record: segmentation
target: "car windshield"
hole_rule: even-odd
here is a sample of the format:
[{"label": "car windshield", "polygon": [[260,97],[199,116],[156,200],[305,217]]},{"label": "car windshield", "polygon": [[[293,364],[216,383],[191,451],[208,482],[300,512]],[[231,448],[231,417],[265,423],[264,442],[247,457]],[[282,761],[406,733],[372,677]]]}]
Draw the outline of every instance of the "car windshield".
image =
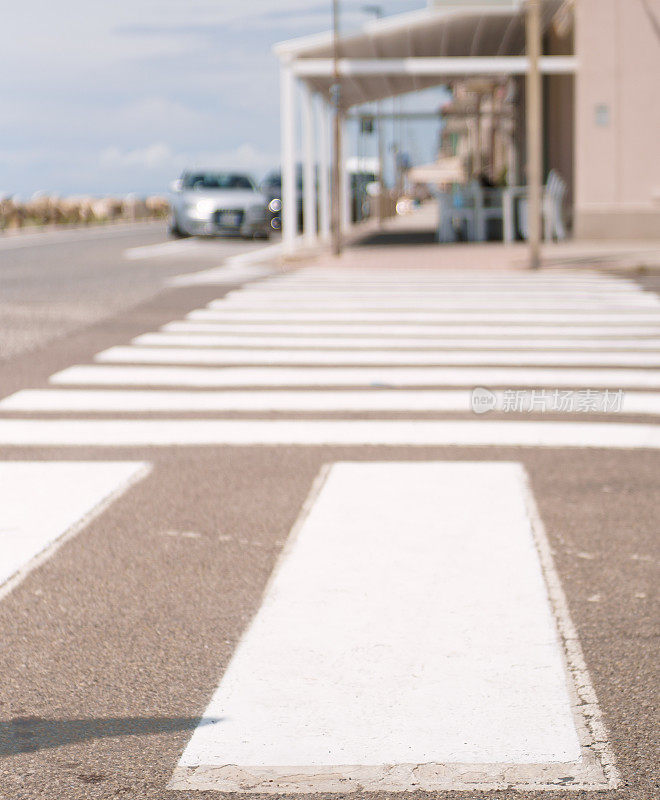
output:
[{"label": "car windshield", "polygon": [[[263,181],[263,186],[272,189],[281,189],[281,172],[270,172]],[[303,186],[303,170],[301,165],[297,165],[297,187],[300,191]]]},{"label": "car windshield", "polygon": [[208,172],[190,173],[183,176],[183,188],[189,190],[215,190],[213,189],[226,190],[238,189],[245,190],[253,190],[254,186],[250,178],[244,175],[231,173]]}]

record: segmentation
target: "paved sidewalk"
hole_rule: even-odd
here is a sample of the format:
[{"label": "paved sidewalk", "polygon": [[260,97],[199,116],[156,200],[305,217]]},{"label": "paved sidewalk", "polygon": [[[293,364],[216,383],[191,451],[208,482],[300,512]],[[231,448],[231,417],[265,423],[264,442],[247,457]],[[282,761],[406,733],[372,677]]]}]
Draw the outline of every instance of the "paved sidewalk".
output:
[{"label": "paved sidewalk", "polygon": [[[380,228],[375,220],[355,227],[347,239],[347,245],[341,258],[337,259],[326,248],[314,258],[309,250],[292,261],[308,261],[315,267],[354,267],[359,263],[360,268],[407,267],[441,269],[528,269],[528,250],[525,241],[506,245],[500,242],[480,243],[437,243],[434,237],[437,213],[436,205],[431,202],[425,204],[411,214],[386,220]],[[653,241],[567,241],[559,243],[544,243],[542,250],[544,268],[595,267],[602,269],[642,271],[660,269],[660,239]]]}]

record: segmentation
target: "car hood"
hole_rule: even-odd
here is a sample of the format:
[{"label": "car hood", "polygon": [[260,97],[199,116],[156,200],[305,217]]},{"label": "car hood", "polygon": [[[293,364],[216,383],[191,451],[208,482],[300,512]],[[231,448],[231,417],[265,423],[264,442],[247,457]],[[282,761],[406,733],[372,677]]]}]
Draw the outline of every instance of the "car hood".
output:
[{"label": "car hood", "polygon": [[201,200],[212,202],[218,208],[244,208],[252,205],[265,204],[267,202],[264,196],[260,193],[248,190],[214,190],[202,191],[197,190],[193,191],[182,192],[180,196],[180,202],[187,204],[195,203]]}]

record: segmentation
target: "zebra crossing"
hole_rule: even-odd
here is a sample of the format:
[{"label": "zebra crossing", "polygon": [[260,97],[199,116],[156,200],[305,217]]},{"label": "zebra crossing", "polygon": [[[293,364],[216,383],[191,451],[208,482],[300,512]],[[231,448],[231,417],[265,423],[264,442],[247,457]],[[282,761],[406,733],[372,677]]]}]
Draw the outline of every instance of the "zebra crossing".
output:
[{"label": "zebra crossing", "polygon": [[[558,271],[537,276],[513,272],[434,273],[411,269],[372,271],[309,268],[256,281],[160,327],[98,353],[90,364],[74,364],[50,376],[48,388],[20,391],[0,401],[0,443],[16,445],[129,445],[150,446],[185,444],[405,444],[659,448],[660,434],[650,418],[660,413],[660,298],[627,279],[590,272]],[[512,413],[508,418],[475,415],[474,389],[489,391],[494,401],[488,410]],[[518,409],[511,400],[515,393],[528,393]],[[300,414],[321,415],[321,419],[296,418]],[[629,419],[626,415],[644,415],[644,422]],[[223,419],[227,413],[242,415],[240,419]],[[569,392],[577,402],[565,401]],[[549,401],[543,409],[539,396]]]},{"label": "zebra crossing", "polygon": [[[255,281],[184,315],[51,374],[45,387],[24,389],[0,400],[0,445],[19,448],[57,447],[57,462],[0,462],[0,554],[11,554],[2,594],[153,468],[141,499],[150,504],[164,463],[188,455],[175,450],[150,460],[150,447],[342,447],[354,448],[493,448],[494,460],[435,460],[435,451],[406,461],[383,450],[351,463],[319,451],[324,464],[293,527],[256,615],[243,636],[172,775],[167,789],[291,793],[343,791],[613,789],[620,779],[523,461],[506,448],[608,448],[612,450],[660,450],[660,301],[630,280],[591,272],[433,272],[411,269],[372,271],[308,268]],[[68,461],[67,448],[137,448],[119,461]],[[43,485],[40,505],[30,502],[34,485]],[[236,502],[226,485],[221,503]]]}]

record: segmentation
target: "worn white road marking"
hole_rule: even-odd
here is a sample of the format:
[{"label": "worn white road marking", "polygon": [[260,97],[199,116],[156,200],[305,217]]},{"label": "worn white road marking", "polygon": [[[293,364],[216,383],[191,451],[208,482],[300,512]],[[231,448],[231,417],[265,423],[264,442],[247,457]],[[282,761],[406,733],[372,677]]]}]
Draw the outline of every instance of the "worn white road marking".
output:
[{"label": "worn white road marking", "polygon": [[634,423],[598,423],[534,421],[456,420],[448,421],[400,420],[193,420],[189,419],[105,420],[83,420],[1,419],[0,424],[0,444],[7,446],[150,446],[205,445],[299,445],[308,446],[327,445],[475,446],[584,447],[638,449],[660,449],[660,426]]},{"label": "worn white road marking", "polygon": [[508,463],[390,463],[335,463],[293,533],[268,587],[261,608],[242,639],[204,716],[216,722],[196,728],[168,788],[261,792],[398,790],[477,787],[510,788],[511,783],[537,789],[559,781],[602,788],[608,785],[602,766],[588,748],[593,743],[570,675],[535,543],[522,466]]},{"label": "worn white road marking", "polygon": [[101,352],[95,356],[95,361],[102,363],[215,365],[270,364],[300,365],[308,364],[423,365],[476,365],[480,364],[521,365],[534,365],[626,367],[660,367],[660,353],[610,352],[476,351],[464,350],[458,351],[334,350],[330,351],[293,349],[243,349],[118,346]]},{"label": "worn white road marking", "polygon": [[274,336],[302,334],[308,336],[340,335],[353,337],[356,342],[367,336],[425,336],[442,337],[463,336],[550,337],[560,337],[581,339],[585,337],[602,336],[658,336],[660,332],[660,322],[656,325],[621,325],[595,326],[586,324],[578,325],[525,325],[509,324],[463,325],[458,322],[443,324],[415,324],[411,323],[370,325],[358,323],[348,324],[327,324],[302,323],[296,324],[274,323],[246,323],[238,320],[227,323],[215,321],[185,320],[168,323],[162,327],[162,331],[182,333],[223,333],[235,335],[255,334],[259,333]]},{"label": "worn white road marking", "polygon": [[245,264],[230,267],[225,265],[198,272],[176,276],[167,280],[165,285],[175,287],[181,287],[203,285],[218,285],[237,284],[245,281],[258,279],[270,273],[272,269],[262,266]]},{"label": "worn white road marking", "polygon": [[250,367],[209,367],[106,365],[99,364],[73,366],[51,376],[51,383],[62,385],[106,385],[215,387],[244,386],[347,386],[357,387],[432,386],[444,386],[613,388],[618,389],[637,388],[660,389],[660,371],[627,369],[607,369],[483,367]]},{"label": "worn white road marking", "polygon": [[202,308],[189,313],[186,319],[231,322],[278,322],[284,324],[292,322],[335,322],[390,323],[399,322],[426,323],[455,321],[461,323],[472,322],[533,323],[548,322],[557,324],[566,323],[591,324],[595,323],[660,324],[660,313],[640,312],[634,309],[609,313],[587,310],[566,312],[562,310],[530,312],[522,309],[500,312],[493,310],[475,311],[443,309],[439,310],[426,309],[415,311],[380,311],[368,310],[339,311],[323,310],[297,311],[280,308],[276,310],[237,310],[214,308]]},{"label": "worn white road marking", "polygon": [[6,595],[33,569],[53,554],[64,541],[77,533],[121,493],[147,473],[148,465],[136,462],[38,462],[0,461],[0,597]]},{"label": "worn white road marking", "polygon": [[391,348],[395,350],[404,349],[475,349],[574,350],[606,350],[615,351],[660,350],[660,338],[648,339],[590,339],[574,340],[567,338],[524,338],[461,338],[450,336],[442,338],[417,338],[401,336],[379,336],[355,338],[324,336],[290,336],[232,335],[196,333],[157,332],[140,335],[132,341],[132,345],[164,347],[249,347],[307,349],[374,349]]},{"label": "worn white road marking", "polygon": [[[198,392],[167,390],[49,390],[22,390],[0,401],[0,411],[33,413],[38,412],[66,413],[79,412],[134,412],[139,413],[162,412],[281,412],[383,412],[470,412],[472,391],[468,390],[378,390],[294,391],[284,390],[251,392],[239,391],[208,391]],[[616,413],[660,415],[660,392],[625,392]],[[576,402],[562,409],[562,413],[582,413]],[[495,392],[498,408],[504,408],[505,393],[501,390]],[[604,413],[605,405],[589,409],[592,413]]]},{"label": "worn white road marking", "polygon": [[172,255],[178,255],[183,253],[192,254],[196,252],[210,252],[202,242],[192,239],[170,241],[149,245],[139,246],[126,249],[123,253],[123,257],[127,260],[140,260],[156,257]]}]

